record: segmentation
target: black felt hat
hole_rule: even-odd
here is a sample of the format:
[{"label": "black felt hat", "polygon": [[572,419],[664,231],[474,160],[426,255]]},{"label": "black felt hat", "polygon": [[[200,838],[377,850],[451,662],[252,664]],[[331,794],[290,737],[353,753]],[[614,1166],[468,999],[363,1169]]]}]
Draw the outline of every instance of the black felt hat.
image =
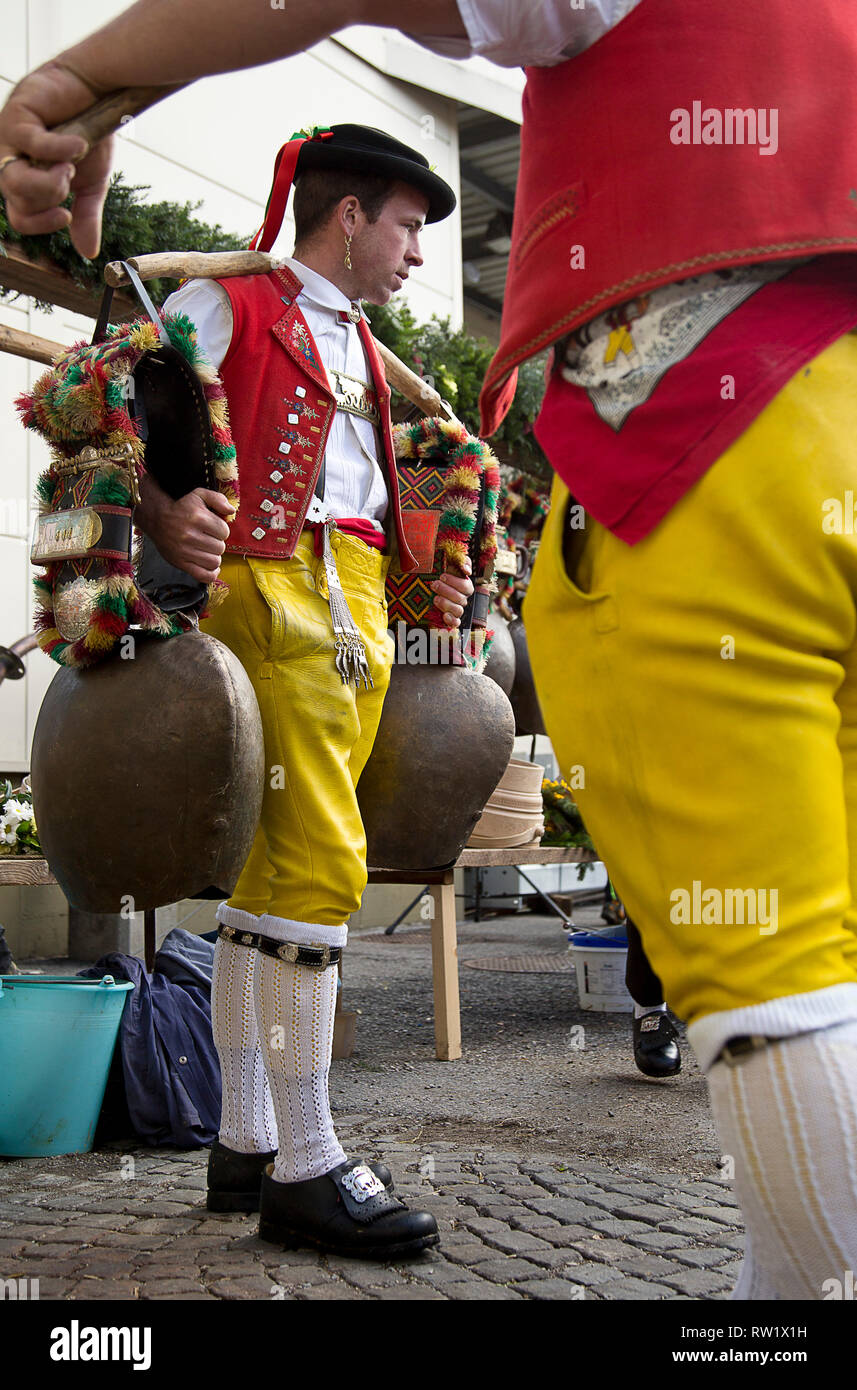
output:
[{"label": "black felt hat", "polygon": [[251,249],[268,252],[279,233],[292,185],[307,170],[343,170],[377,174],[402,181],[424,193],[430,203],[425,221],[435,222],[447,217],[456,207],[455,194],[448,184],[433,172],[423,155],[379,130],[363,126],[344,124],[331,127],[318,127],[297,132],[278,151],[263,224],[250,242]]},{"label": "black felt hat", "polygon": [[420,153],[378,129],[354,124],[339,124],[331,127],[329,137],[308,139],[300,148],[295,173],[295,179],[308,170],[344,170],[376,174],[400,180],[421,191],[430,200],[425,222],[432,223],[445,219],[456,207],[456,197],[451,187],[430,169],[428,160]]}]

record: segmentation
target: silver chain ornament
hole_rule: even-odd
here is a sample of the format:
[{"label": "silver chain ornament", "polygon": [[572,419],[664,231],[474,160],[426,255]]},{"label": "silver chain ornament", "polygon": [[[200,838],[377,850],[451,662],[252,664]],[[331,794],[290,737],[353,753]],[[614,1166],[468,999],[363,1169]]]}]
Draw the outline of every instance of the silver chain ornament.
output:
[{"label": "silver chain ornament", "polygon": [[352,616],[340,582],[330,541],[331,532],[336,528],[336,522],[323,502],[315,495],[306,513],[306,521],[323,525],[323,550],[322,559],[327,579],[328,597],[334,635],[335,663],[343,684],[348,684],[353,680],[357,689],[363,684],[366,689],[375,687],[369,666],[365,646]]}]

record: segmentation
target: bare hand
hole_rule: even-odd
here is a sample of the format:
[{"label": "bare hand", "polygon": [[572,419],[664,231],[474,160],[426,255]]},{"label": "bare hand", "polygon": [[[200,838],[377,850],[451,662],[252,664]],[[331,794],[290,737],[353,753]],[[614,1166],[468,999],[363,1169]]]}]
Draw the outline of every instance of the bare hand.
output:
[{"label": "bare hand", "polygon": [[221,561],[229,535],[227,520],[233,517],[235,508],[221,493],[202,488],[196,489],[175,501],[158,489],[148,487],[144,494],[144,501],[135,513],[135,524],[153,540],[163,558],[202,583],[209,584],[218,577]]},{"label": "bare hand", "polygon": [[467,602],[474,592],[474,586],[469,576],[470,560],[466,558],[464,565],[468,572],[468,576],[458,576],[445,572],[441,578],[433,582],[430,587],[435,591],[434,606],[444,614],[444,622],[451,628],[458,628]]},{"label": "bare hand", "polygon": [[[0,175],[0,186],[11,226],[21,234],[39,235],[70,227],[71,241],[82,256],[95,257],[100,247],[102,209],[109,181],[113,147],[112,139],[103,140],[89,150],[82,136],[52,134],[51,128],[91,107],[98,95],[82,80],[64,68],[50,62],[26,77],[14,88],[0,114],[0,159],[8,155],[25,156],[7,164]],[[75,196],[72,211],[61,206],[70,192]],[[33,159],[51,167],[37,169],[28,161]]]}]

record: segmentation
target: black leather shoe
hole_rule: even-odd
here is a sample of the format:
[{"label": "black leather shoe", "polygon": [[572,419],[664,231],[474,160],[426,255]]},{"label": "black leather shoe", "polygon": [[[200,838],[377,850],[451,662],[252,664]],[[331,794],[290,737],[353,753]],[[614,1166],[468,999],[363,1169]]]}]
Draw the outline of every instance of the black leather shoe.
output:
[{"label": "black leather shoe", "polygon": [[678,1074],[681,1069],[681,1059],[675,1027],[666,1012],[653,1012],[633,1021],[634,1058],[637,1068],[644,1074],[651,1077],[662,1078]]},{"label": "black leather shoe", "polygon": [[414,1253],[440,1243],[436,1220],[430,1213],[409,1210],[394,1193],[381,1182],[370,1166],[357,1160],[350,1160],[318,1178],[292,1183],[278,1183],[267,1170],[262,1177],[259,1237],[288,1249],[309,1246],[330,1253],[368,1258],[389,1258]]},{"label": "black leather shoe", "polygon": [[261,1181],[265,1168],[276,1158],[276,1151],[263,1153],[242,1153],[234,1151],[215,1140],[210,1149],[208,1165],[208,1179],[207,1210],[219,1212],[256,1212],[259,1206]]},{"label": "black leather shoe", "polygon": [[[216,1212],[254,1212],[259,1209],[261,1180],[266,1167],[274,1161],[277,1151],[247,1154],[234,1151],[215,1140],[209,1151],[207,1209]],[[369,1165],[386,1188],[392,1189],[394,1185],[391,1171],[382,1162]]]}]

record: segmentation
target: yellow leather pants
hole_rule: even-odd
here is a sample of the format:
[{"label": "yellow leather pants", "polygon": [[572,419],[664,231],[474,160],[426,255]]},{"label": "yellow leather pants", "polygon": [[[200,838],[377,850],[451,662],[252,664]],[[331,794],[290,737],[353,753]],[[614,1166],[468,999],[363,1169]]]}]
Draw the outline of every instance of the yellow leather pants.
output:
[{"label": "yellow leather pants", "polygon": [[231,587],[227,599],[201,625],[202,630],[226,644],[240,660],[252,682],[260,706],[265,740],[266,779],[261,820],[254,844],[229,905],[258,915],[263,914],[336,927],[358,909],[366,881],[366,840],[354,791],[372,748],[389,682],[394,645],[388,633],[384,584],[390,558],[356,538],[334,532],[331,542],[343,591],[365,645],[375,688],[344,686],[336,669],[326,575],[321,559],[314,557],[312,535],[304,532],[291,559],[265,560],[226,554],[220,576]]},{"label": "yellow leather pants", "polygon": [[845,335],[794,377],[646,539],[631,548],[590,518],[581,534],[568,530],[568,492],[558,480],[523,614],[543,713],[564,777],[575,767],[581,812],[676,1012],[687,1020],[857,981],[857,915],[853,906],[857,861],[857,531],[857,337]]}]

